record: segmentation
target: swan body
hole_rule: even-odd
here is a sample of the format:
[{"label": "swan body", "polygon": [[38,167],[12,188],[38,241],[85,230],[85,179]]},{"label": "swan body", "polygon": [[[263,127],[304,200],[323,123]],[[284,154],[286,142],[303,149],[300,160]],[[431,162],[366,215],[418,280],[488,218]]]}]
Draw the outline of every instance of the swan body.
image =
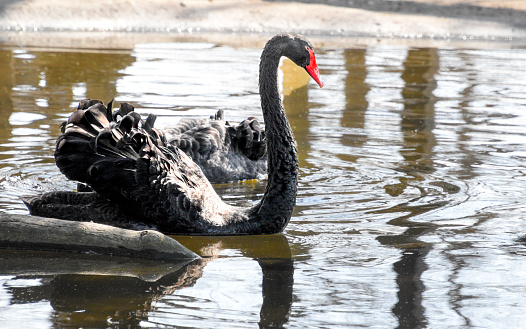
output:
[{"label": "swan body", "polygon": [[[165,233],[213,235],[260,234],[280,233],[286,226],[292,215],[297,193],[298,159],[295,140],[284,111],[277,85],[277,71],[280,58],[286,56],[309,73],[321,87],[321,81],[312,46],[305,38],[297,35],[278,35],[268,41],[261,55],[259,78],[259,88],[266,132],[267,168],[268,177],[267,186],[262,199],[252,207],[235,207],[224,203],[214,190],[203,169],[184,151],[182,133],[162,132],[154,128],[155,116],[150,114],[145,121],[124,102],[119,109],[112,112],[112,103],[107,107],[96,101],[87,101],[79,107],[62,127],[62,131],[56,143],[55,156],[57,167],[70,179],[82,182],[90,186],[95,192],[91,193],[65,192],[53,192],[25,201],[32,214],[70,219],[90,219],[117,224],[134,222],[154,226]],[[251,131],[259,131],[254,123]],[[249,127],[253,120],[245,123]]]}]

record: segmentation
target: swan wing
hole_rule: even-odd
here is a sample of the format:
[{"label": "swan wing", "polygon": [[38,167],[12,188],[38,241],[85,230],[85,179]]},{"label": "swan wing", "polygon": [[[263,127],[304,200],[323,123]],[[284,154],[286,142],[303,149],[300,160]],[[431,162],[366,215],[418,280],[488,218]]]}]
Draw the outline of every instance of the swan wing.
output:
[{"label": "swan wing", "polygon": [[184,118],[177,124],[164,129],[168,142],[181,150],[191,157],[202,169],[207,178],[213,183],[218,183],[256,178],[260,175],[266,173],[267,149],[264,129],[257,119],[252,117],[247,119],[236,125],[224,120],[224,112],[220,109],[215,115],[205,119],[192,119]]},{"label": "swan wing", "polygon": [[139,215],[144,222],[154,224],[164,231],[174,233],[200,233],[210,231],[210,226],[222,226],[234,209],[222,202],[197,164],[181,150],[166,142],[164,134],[153,127],[155,116],[151,115],[144,121],[134,112],[122,113],[118,115],[109,115],[108,110],[103,104],[98,103],[80,107],[63,126],[62,132],[56,143],[55,159],[58,167],[67,177],[87,184],[103,197],[118,204],[123,210],[135,216]]}]

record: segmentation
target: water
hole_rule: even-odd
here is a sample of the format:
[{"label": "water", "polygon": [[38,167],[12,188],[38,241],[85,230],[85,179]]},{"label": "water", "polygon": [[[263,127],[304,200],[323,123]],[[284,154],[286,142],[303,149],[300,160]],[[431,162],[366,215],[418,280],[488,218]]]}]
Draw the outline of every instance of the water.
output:
[{"label": "water", "polygon": [[[300,168],[299,194],[295,213],[284,234],[273,236],[216,238],[178,237],[179,241],[205,257],[186,266],[141,264],[128,260],[110,260],[149,275],[148,279],[135,275],[95,275],[109,260],[86,259],[90,273],[80,275],[72,258],[51,253],[1,252],[0,321],[5,328],[18,328],[23,317],[25,328],[279,328],[517,328],[526,323],[526,246],[517,240],[526,234],[523,220],[526,172],[526,49],[411,48],[404,46],[371,46],[353,49],[321,49],[316,53],[325,85],[321,90],[312,81],[283,98],[299,146]],[[74,189],[74,184],[66,181],[54,166],[53,151],[59,123],[65,120],[77,102],[85,97],[132,102],[141,114],[157,113],[160,128],[174,123],[184,116],[209,116],[222,107],[231,122],[250,116],[261,117],[257,89],[258,49],[236,48],[212,44],[141,44],[131,51],[70,51],[12,48],[0,49],[1,86],[0,91],[0,211],[27,214],[19,196],[59,189]],[[264,180],[217,185],[222,198],[234,204],[247,204],[259,198],[264,188]],[[61,272],[49,265],[59,262],[67,269]]]}]

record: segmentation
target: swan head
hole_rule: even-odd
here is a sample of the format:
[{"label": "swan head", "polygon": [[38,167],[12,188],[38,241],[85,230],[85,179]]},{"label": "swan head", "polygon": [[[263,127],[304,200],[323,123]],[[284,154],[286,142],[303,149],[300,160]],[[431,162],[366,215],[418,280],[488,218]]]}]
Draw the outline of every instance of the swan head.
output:
[{"label": "swan head", "polygon": [[316,58],[314,52],[314,48],[308,40],[302,36],[298,35],[287,35],[288,39],[286,43],[287,43],[287,47],[284,48],[284,55],[294,62],[297,66],[304,68],[307,72],[316,82],[322,88],[324,84],[321,79],[318,66],[316,62]]}]

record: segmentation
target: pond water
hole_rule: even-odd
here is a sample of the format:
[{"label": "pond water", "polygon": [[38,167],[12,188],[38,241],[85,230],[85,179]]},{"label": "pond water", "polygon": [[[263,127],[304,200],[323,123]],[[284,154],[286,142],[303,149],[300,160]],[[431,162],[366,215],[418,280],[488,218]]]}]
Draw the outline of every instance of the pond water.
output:
[{"label": "pond water", "polygon": [[[1,252],[0,285],[0,322],[3,328],[18,328],[23,318],[25,328],[355,328],[517,328],[526,323],[526,247],[520,240],[526,233],[524,221],[526,169],[526,49],[417,48],[377,45],[344,49],[319,49],[316,56],[326,86],[321,90],[312,81],[284,96],[285,107],[298,143],[300,166],[299,194],[293,218],[283,234],[270,236],[216,238],[196,237],[175,237],[204,258],[186,265],[164,267],[155,279],[129,275],[59,272],[52,264],[74,262],[79,257],[95,267],[109,258],[6,251]],[[203,43],[139,44],[131,51],[94,51],[10,48],[0,48],[0,212],[28,214],[19,197],[51,190],[75,189],[54,167],[53,152],[59,124],[66,119],[78,101],[86,97],[131,102],[141,114],[158,114],[157,127],[167,126],[186,116],[208,116],[223,107],[229,120],[238,121],[249,116],[261,117],[257,88],[257,73],[260,50]],[[244,204],[258,199],[264,188],[264,180],[217,185],[220,195],[231,204]],[[142,273],[159,271],[159,265],[110,258],[109,262],[122,263]]]}]

